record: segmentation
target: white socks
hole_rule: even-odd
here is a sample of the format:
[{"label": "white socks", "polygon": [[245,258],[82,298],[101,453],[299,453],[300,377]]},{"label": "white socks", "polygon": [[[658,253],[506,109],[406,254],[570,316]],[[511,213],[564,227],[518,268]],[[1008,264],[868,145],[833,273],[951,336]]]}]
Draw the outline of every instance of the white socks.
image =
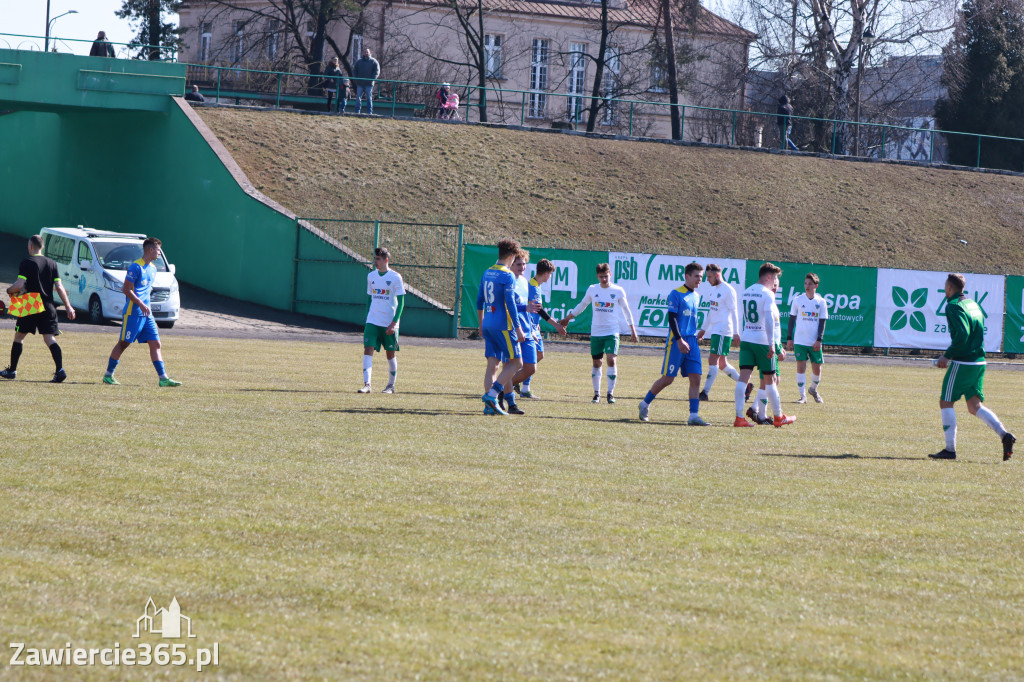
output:
[{"label": "white socks", "polygon": [[977,412],[977,416],[994,431],[1001,437],[1005,435],[1007,431],[995,413],[982,405]]},{"label": "white socks", "polygon": [[388,361],[390,375],[388,384],[393,386],[395,384],[397,376],[398,364],[397,357],[390,359]]},{"label": "white socks", "polygon": [[756,404],[756,411],[758,418],[763,419],[767,417],[767,409],[768,399],[766,389],[759,389],[757,393],[755,404]]},{"label": "white socks", "polygon": [[719,369],[716,365],[710,367],[707,376],[705,384],[703,391],[707,394],[710,394],[710,391],[718,375]]},{"label": "white socks", "polygon": [[805,397],[806,393],[806,373],[797,373],[796,376],[797,385],[799,390],[799,394],[801,398]]},{"label": "white socks", "polygon": [[956,435],[957,429],[955,408],[940,408],[941,419],[945,436],[946,445],[945,449],[955,453],[956,445]]},{"label": "white socks", "polygon": [[773,382],[768,385],[766,390],[769,402],[770,402],[772,410],[774,416],[778,417],[782,415],[781,402],[781,398],[777,388]]},{"label": "white socks", "polygon": [[739,372],[733,367],[726,362],[726,367],[722,371],[734,381],[739,381]]},{"label": "white socks", "polygon": [[744,417],[744,410],[746,399],[745,391],[746,387],[742,382],[737,382],[734,389],[736,412],[736,417]]},{"label": "white socks", "polygon": [[811,387],[812,389],[816,390],[821,380],[821,374],[812,374],[812,378]]},{"label": "white socks", "polygon": [[603,369],[599,367],[595,368],[592,368],[592,379],[594,392],[599,394],[600,390],[602,374]]},{"label": "white socks", "polygon": [[363,378],[364,384],[368,384],[371,382],[372,364],[372,356],[364,355],[363,358]]},{"label": "white socks", "polygon": [[617,375],[612,373],[614,369],[610,368],[609,370],[607,386],[607,390],[609,394],[613,394],[616,381]]}]

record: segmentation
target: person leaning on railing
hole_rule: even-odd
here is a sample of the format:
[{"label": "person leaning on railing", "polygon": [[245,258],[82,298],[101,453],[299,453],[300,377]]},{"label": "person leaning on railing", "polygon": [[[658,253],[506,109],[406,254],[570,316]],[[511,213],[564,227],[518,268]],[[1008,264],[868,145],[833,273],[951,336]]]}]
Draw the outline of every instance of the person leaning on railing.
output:
[{"label": "person leaning on railing", "polygon": [[92,45],[90,52],[90,56],[99,57],[104,57],[115,58],[115,52],[113,47],[106,39],[105,31],[99,31],[97,38]]}]

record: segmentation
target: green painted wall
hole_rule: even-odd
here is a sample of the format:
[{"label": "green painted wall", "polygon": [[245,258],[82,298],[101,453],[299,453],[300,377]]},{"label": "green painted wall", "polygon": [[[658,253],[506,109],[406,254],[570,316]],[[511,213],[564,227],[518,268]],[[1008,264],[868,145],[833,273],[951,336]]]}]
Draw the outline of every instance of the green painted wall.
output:
[{"label": "green painted wall", "polygon": [[[293,286],[334,291],[350,300],[350,305],[306,305],[295,310],[357,324],[365,321],[365,279],[368,267],[303,228],[304,242],[313,243],[323,259],[349,262],[340,281],[330,280],[339,270],[304,267],[296,277],[296,221],[284,210],[250,195],[231,171],[198,128],[202,124],[181,101],[158,93],[165,80],[133,80],[123,74],[112,80],[95,76],[96,60],[118,65],[125,61],[0,50],[0,64],[9,63],[17,55],[26,63],[14,85],[0,81],[0,109],[18,108],[0,119],[0,231],[27,236],[46,226],[88,226],[119,231],[141,232],[161,238],[181,280],[215,293],[284,310],[293,309]],[[409,296],[402,328],[409,335],[448,336],[451,315]],[[99,78],[90,87],[107,87],[103,92],[82,92],[82,78]],[[179,65],[157,64],[147,67],[158,72],[165,66],[171,79]],[[137,88],[135,94],[123,92],[126,82]],[[161,109],[155,112],[152,99],[161,101]],[[32,97],[39,99],[37,110],[32,110]],[[40,77],[52,87],[38,86]]]}]

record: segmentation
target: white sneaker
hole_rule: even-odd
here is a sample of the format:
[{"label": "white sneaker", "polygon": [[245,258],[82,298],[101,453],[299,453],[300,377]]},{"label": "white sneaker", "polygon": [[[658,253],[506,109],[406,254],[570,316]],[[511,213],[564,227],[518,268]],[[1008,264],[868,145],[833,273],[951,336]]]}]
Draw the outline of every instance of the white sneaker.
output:
[{"label": "white sneaker", "polygon": [[808,393],[813,397],[816,403],[822,403],[824,402],[823,398],[817,390],[813,387],[808,389]]},{"label": "white sneaker", "polygon": [[371,392],[371,387],[369,383],[365,383],[363,387],[358,390],[357,393],[362,394],[367,394]]},{"label": "white sneaker", "polygon": [[801,395],[798,400],[795,400],[796,404],[806,404],[807,402],[806,396]]},{"label": "white sneaker", "polygon": [[382,393],[387,394],[394,394],[395,392],[395,385],[390,383],[383,389]]},{"label": "white sneaker", "polygon": [[649,422],[649,404],[645,404],[643,401],[639,405],[639,420],[642,422]]}]

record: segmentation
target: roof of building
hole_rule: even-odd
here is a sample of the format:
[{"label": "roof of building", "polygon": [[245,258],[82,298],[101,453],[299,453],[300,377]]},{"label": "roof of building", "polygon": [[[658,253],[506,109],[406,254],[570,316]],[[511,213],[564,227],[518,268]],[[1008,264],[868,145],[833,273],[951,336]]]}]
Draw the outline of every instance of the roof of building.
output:
[{"label": "roof of building", "polygon": [[[601,21],[601,0],[482,0],[485,10],[493,12],[573,19],[595,22]],[[662,0],[609,0],[609,21],[617,25],[629,25],[652,28],[661,24]],[[757,38],[755,34],[711,12],[695,1],[693,28],[697,34],[714,36],[749,42]],[[683,14],[685,10],[673,2],[675,25],[677,30],[686,25]],[[449,6],[452,0],[406,0],[407,4]],[[454,0],[469,8],[475,8],[479,0]]]}]

